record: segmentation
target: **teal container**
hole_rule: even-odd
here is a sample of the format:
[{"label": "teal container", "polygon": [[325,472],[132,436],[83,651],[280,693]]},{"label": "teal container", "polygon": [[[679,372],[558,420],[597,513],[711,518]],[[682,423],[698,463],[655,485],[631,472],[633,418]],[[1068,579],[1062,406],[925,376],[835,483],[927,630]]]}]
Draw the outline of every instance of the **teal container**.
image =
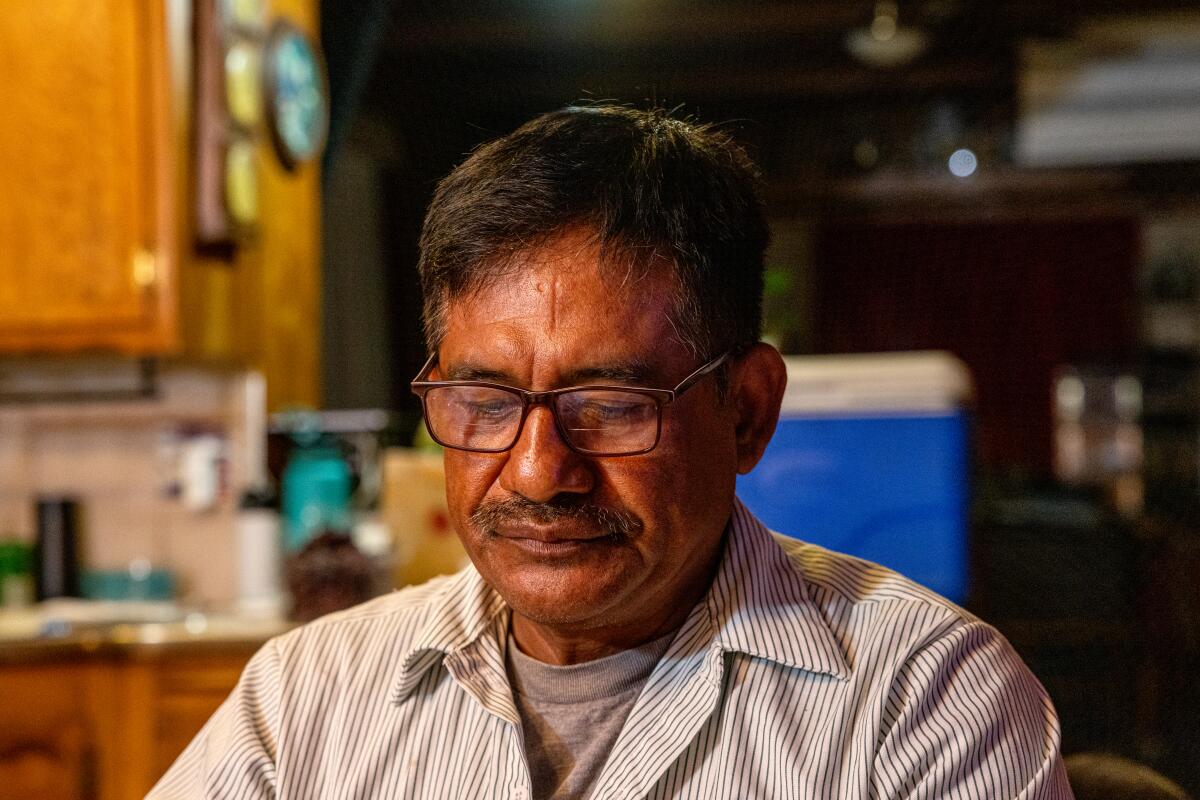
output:
[{"label": "teal container", "polygon": [[310,443],[297,445],[290,458],[282,476],[282,509],[284,521],[284,546],[290,552],[299,551],[313,537],[326,530],[348,532],[351,527],[350,502],[352,479],[350,467],[334,444],[322,437]]},{"label": "teal container", "polygon": [[124,570],[86,570],[81,577],[81,593],[84,598],[98,600],[129,601],[168,601],[175,596],[175,578],[173,573],[168,570],[158,568],[141,570],[133,566]]}]

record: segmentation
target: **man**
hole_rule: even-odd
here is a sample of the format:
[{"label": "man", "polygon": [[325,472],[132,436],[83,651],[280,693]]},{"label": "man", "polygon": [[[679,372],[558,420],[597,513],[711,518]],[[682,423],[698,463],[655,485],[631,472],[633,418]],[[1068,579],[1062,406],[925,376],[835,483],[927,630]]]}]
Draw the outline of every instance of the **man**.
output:
[{"label": "man", "polygon": [[752,470],[774,431],[786,378],[781,357],[759,340],[765,226],[749,159],[726,135],[654,112],[591,106],[550,113],[475,152],[439,185],[425,221],[420,262],[430,360],[414,382],[431,434],[444,445],[449,513],[474,567],[318,621],[268,643],[249,665],[237,689],[152,793],[152,797],[289,798],[1070,798],[1059,755],[1059,724],[1044,692],[996,630],[884,568],[769,534],[734,497],[735,475]]}]

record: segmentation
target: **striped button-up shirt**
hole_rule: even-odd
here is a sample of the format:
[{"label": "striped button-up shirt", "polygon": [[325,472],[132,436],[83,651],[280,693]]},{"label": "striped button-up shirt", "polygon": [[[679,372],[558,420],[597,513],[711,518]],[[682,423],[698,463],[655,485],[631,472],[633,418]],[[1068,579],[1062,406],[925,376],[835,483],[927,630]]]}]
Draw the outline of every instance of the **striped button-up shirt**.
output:
[{"label": "striped button-up shirt", "polygon": [[[685,621],[641,692],[594,785],[591,798],[839,798],[1071,798],[1059,753],[1059,724],[1044,691],[998,631],[927,590],[879,566],[771,534],[738,503],[713,585]],[[298,798],[328,800],[356,798],[531,798],[519,719],[504,666],[510,613],[505,601],[470,567],[461,573],[404,590],[304,626],[267,643],[248,665],[237,687],[151,793],[150,798]]]}]

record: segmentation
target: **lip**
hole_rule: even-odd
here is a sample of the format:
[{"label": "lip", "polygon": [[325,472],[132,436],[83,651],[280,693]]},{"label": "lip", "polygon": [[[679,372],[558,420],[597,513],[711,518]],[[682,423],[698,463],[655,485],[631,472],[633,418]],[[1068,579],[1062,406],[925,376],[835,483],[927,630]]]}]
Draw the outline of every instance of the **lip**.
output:
[{"label": "lip", "polygon": [[541,525],[526,523],[502,525],[497,532],[503,538],[515,540],[527,540],[549,545],[575,543],[584,543],[608,538],[609,534],[592,530],[582,530],[569,524]]},{"label": "lip", "polygon": [[555,541],[545,541],[528,538],[506,537],[506,541],[513,547],[524,552],[528,555],[542,558],[555,557],[565,557],[581,553],[594,547],[599,543],[608,541],[608,537],[602,537],[591,539],[566,539]]},{"label": "lip", "polygon": [[574,530],[560,526],[542,526],[522,524],[504,527],[498,531],[499,536],[514,546],[533,554],[542,555],[565,555],[597,545],[611,543],[612,539],[611,534]]}]

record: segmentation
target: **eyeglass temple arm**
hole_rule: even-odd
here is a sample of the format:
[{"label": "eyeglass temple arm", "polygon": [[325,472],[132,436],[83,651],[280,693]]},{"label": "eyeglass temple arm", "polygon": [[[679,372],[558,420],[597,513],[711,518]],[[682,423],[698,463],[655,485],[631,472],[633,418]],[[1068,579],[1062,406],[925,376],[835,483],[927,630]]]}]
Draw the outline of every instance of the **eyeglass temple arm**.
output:
[{"label": "eyeglass temple arm", "polygon": [[729,359],[733,351],[727,351],[713,360],[703,365],[686,377],[677,385],[673,391],[673,396],[677,397],[693,385],[704,376],[715,370]]},{"label": "eyeglass temple arm", "polygon": [[418,384],[428,382],[428,376],[437,360],[438,354],[435,352],[429,356],[429,357],[417,374],[411,383]]}]

